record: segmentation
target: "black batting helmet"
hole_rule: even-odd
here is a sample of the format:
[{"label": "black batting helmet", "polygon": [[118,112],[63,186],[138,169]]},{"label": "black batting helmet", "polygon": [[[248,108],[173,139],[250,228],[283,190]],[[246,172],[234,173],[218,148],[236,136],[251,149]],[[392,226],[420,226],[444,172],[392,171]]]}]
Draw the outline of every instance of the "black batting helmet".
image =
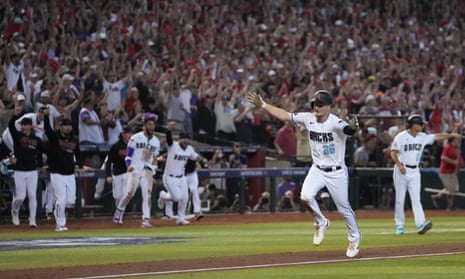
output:
[{"label": "black batting helmet", "polygon": [[407,119],[407,128],[411,128],[414,124],[417,124],[423,126],[424,124],[424,122],[421,116],[422,115],[416,114],[411,114]]},{"label": "black batting helmet", "polygon": [[331,93],[325,90],[319,90],[315,92],[313,97],[311,100],[310,105],[311,103],[311,108],[313,109],[315,104],[320,105],[333,105],[333,98]]}]

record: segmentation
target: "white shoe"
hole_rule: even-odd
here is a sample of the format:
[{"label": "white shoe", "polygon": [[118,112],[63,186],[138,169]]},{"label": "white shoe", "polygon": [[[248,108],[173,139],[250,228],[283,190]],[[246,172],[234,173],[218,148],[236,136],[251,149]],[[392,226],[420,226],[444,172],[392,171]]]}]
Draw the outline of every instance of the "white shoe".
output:
[{"label": "white shoe", "polygon": [[113,221],[116,224],[123,224],[123,218],[124,212],[117,208],[115,211]]},{"label": "white shoe", "polygon": [[178,219],[176,222],[176,225],[182,225],[180,226],[185,225],[191,224],[190,223],[190,222],[186,220],[182,219]]},{"label": "white shoe", "polygon": [[318,246],[324,241],[325,231],[329,228],[330,222],[328,218],[325,226],[323,226],[315,225],[315,230],[313,240],[313,244],[316,246]]},{"label": "white shoe", "polygon": [[68,228],[65,226],[57,226],[55,230],[57,232],[61,232],[68,231]]},{"label": "white shoe", "polygon": [[166,192],[162,190],[161,192],[160,190],[159,197],[157,203],[157,205],[159,209],[163,209],[165,206],[165,201],[162,197],[162,194],[165,194]]},{"label": "white shoe", "polygon": [[29,224],[30,228],[37,228],[37,225],[35,220],[30,218],[29,219]]},{"label": "white shoe", "polygon": [[346,256],[349,258],[351,258],[356,257],[359,253],[359,241],[353,241],[355,242],[350,242],[346,252]]},{"label": "white shoe", "polygon": [[142,222],[141,224],[141,228],[149,228],[153,227],[151,223],[150,223],[148,218],[145,218]]},{"label": "white shoe", "polygon": [[19,212],[15,212],[14,210],[11,210],[12,222],[15,226],[19,226],[20,225]]},{"label": "white shoe", "polygon": [[200,213],[198,213],[194,215],[195,220],[199,221],[200,220],[204,217],[204,215]]}]

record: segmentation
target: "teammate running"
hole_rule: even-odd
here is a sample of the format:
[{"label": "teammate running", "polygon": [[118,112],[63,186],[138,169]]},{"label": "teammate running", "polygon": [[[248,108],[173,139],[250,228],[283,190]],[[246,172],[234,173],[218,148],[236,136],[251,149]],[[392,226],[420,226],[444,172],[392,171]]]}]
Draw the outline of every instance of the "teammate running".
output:
[{"label": "teammate running", "polygon": [[8,127],[13,140],[13,148],[16,160],[14,163],[14,180],[15,184],[11,208],[12,222],[15,226],[20,226],[19,212],[22,204],[27,194],[29,202],[29,226],[33,228],[37,227],[36,221],[37,203],[38,168],[43,168],[43,161],[42,157],[43,149],[42,140],[33,133],[33,123],[31,118],[24,118],[20,121],[21,129],[20,133],[15,126],[15,121],[18,119],[23,108],[17,105],[14,109],[12,118],[10,119]]},{"label": "teammate running", "polygon": [[158,203],[158,208],[163,208],[167,199],[178,203],[178,217],[176,221],[176,225],[186,225],[190,223],[185,218],[186,209],[189,196],[187,183],[184,175],[185,171],[185,166],[188,159],[196,160],[200,157],[195,151],[192,146],[189,145],[189,136],[185,133],[181,133],[179,136],[178,141],[174,141],[172,137],[171,130],[175,125],[171,121],[168,125],[168,129],[166,133],[166,138],[168,149],[163,178],[164,187],[169,191],[161,191]]},{"label": "teammate running", "polygon": [[65,210],[67,206],[74,206],[76,198],[76,182],[75,171],[77,166],[81,172],[88,168],[83,166],[78,140],[72,133],[72,121],[68,118],[60,119],[58,130],[54,131],[50,125],[49,114],[50,112],[48,108],[44,110],[44,123],[45,133],[49,140],[48,157],[48,166],[50,174],[50,181],[55,194],[55,205],[54,214],[56,221],[56,232],[68,231],[66,224],[66,217]]},{"label": "teammate running", "polygon": [[[185,168],[185,174],[186,182],[190,195],[192,201],[192,205],[194,214],[194,218],[198,221],[202,219],[205,216],[201,212],[201,204],[198,187],[199,183],[197,168],[199,167],[198,162],[194,160],[188,159]],[[168,219],[170,219],[174,216],[173,209],[173,202],[170,200],[165,200],[165,214]]]},{"label": "teammate running", "polygon": [[439,134],[427,134],[422,132],[424,123],[422,117],[416,113],[408,117],[407,122],[407,129],[397,134],[393,140],[391,147],[391,156],[394,164],[393,179],[396,194],[395,199],[395,222],[397,235],[403,235],[405,221],[404,206],[406,193],[408,190],[413,209],[414,219],[419,234],[423,234],[432,228],[432,222],[426,220],[422,205],[420,200],[421,184],[421,177],[419,167],[420,160],[425,146],[434,143],[434,141],[440,141],[452,138],[462,139],[462,135],[455,133],[447,134],[443,133]]},{"label": "teammate running", "polygon": [[[127,152],[127,145],[132,134],[132,130],[129,126],[125,126],[122,131],[120,135],[119,139],[116,143],[112,145],[108,153],[108,156],[105,165],[106,175],[106,179],[107,183],[112,184],[113,188],[113,197],[115,201],[115,205],[118,206],[121,200],[125,196],[127,189],[127,169],[125,161],[126,156]],[[123,215],[121,215],[118,223],[123,224]]]},{"label": "teammate running", "polygon": [[159,153],[160,149],[160,142],[154,134],[155,126],[158,116],[152,113],[145,113],[143,116],[143,131],[134,134],[129,140],[127,148],[127,153],[125,159],[127,170],[128,179],[126,192],[123,198],[121,198],[114,214],[114,223],[121,225],[126,207],[135,194],[137,189],[140,185],[142,196],[142,219],[141,228],[148,228],[152,227],[150,222],[151,212],[151,195],[153,183],[153,177],[155,174],[157,163],[156,157]]},{"label": "teammate running", "polygon": [[313,163],[303,183],[301,194],[301,199],[311,213],[313,213],[315,229],[313,244],[317,246],[321,244],[324,238],[324,234],[330,225],[329,220],[322,213],[315,197],[322,188],[326,186],[337,207],[338,211],[342,216],[347,224],[349,245],[346,251],[346,256],[352,258],[358,255],[361,236],[355,216],[348,199],[348,174],[344,159],[346,139],[355,133],[358,127],[357,117],[350,118],[349,124],[338,117],[330,113],[331,106],[334,102],[331,93],[325,90],[316,91],[310,105],[314,112],[291,113],[272,105],[265,103],[261,97],[256,91],[252,90],[247,93],[248,100],[258,108],[262,108],[273,116],[284,122],[290,121],[295,125],[307,128]]}]

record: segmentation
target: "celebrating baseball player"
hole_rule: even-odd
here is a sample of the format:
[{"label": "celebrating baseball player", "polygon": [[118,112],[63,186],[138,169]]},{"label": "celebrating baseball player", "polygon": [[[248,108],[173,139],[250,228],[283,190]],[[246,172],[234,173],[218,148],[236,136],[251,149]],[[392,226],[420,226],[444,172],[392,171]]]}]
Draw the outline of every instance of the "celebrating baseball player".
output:
[{"label": "celebrating baseball player", "polygon": [[348,199],[348,174],[344,159],[346,140],[348,136],[352,136],[358,128],[358,121],[355,116],[350,119],[348,123],[330,112],[331,107],[334,102],[331,93],[325,90],[316,91],[310,105],[314,112],[290,113],[285,110],[266,103],[255,90],[250,90],[247,95],[248,101],[282,121],[290,121],[295,125],[305,127],[308,132],[308,136],[313,164],[304,180],[301,192],[301,200],[313,215],[315,228],[313,239],[313,244],[318,246],[323,242],[325,231],[329,228],[330,221],[323,214],[316,199],[317,193],[326,186],[339,212],[347,223],[349,245],[346,251],[346,256],[350,258],[356,257],[359,253],[359,246],[361,237],[356,218]]},{"label": "celebrating baseball player", "polygon": [[160,143],[158,139],[154,134],[155,126],[158,116],[152,113],[145,113],[143,116],[143,130],[131,136],[127,146],[127,151],[125,159],[125,163],[127,168],[127,188],[125,194],[120,200],[115,212],[113,221],[118,224],[122,223],[123,218],[126,207],[135,194],[140,185],[142,197],[142,219],[141,228],[148,228],[153,227],[150,222],[151,212],[151,195],[153,183],[153,179],[156,169],[156,157],[159,153],[160,149]]},{"label": "celebrating baseball player", "polygon": [[166,133],[166,138],[168,149],[163,178],[164,187],[169,191],[161,191],[158,203],[158,208],[163,208],[167,199],[178,203],[178,217],[176,221],[176,225],[186,225],[190,223],[185,218],[187,204],[189,197],[188,188],[185,176],[185,166],[189,158],[190,159],[195,161],[200,157],[195,151],[192,146],[189,145],[189,136],[185,133],[181,133],[179,136],[178,141],[174,141],[172,137],[171,130],[175,125],[171,121],[168,125],[168,129]]},{"label": "celebrating baseball player", "polygon": [[37,227],[36,223],[37,201],[37,196],[36,198],[38,179],[38,172],[37,168],[41,168],[43,165],[42,155],[43,151],[42,140],[33,133],[33,123],[31,118],[22,118],[21,123],[21,132],[18,132],[15,126],[15,122],[19,117],[23,107],[16,106],[8,125],[13,141],[13,148],[16,160],[14,163],[14,177],[15,187],[14,189],[11,213],[12,217],[12,223],[17,226],[20,226],[19,211],[21,206],[27,194],[29,202],[29,224],[31,228]]},{"label": "celebrating baseball player", "polygon": [[[125,160],[127,152],[127,145],[132,134],[132,130],[129,126],[125,126],[122,131],[120,135],[119,139],[116,143],[112,145],[108,153],[107,159],[105,163],[106,179],[107,183],[112,184],[113,188],[113,197],[115,201],[115,205],[118,206],[122,198],[125,196],[127,187],[127,169]],[[121,215],[118,223],[122,224],[123,220],[123,215]]]},{"label": "celebrating baseball player", "polygon": [[[197,168],[200,168],[198,161],[188,159],[185,168],[185,177],[187,186],[192,200],[192,204],[194,215],[194,217],[197,221],[200,220],[204,217],[201,211],[201,204],[198,186],[199,182]],[[169,218],[173,217],[174,213],[173,212],[173,202],[170,200],[165,200],[165,215]]]},{"label": "celebrating baseball player", "polygon": [[55,206],[54,213],[56,221],[56,232],[68,231],[66,224],[66,215],[65,211],[67,206],[74,206],[76,198],[76,189],[75,170],[77,165],[81,172],[89,167],[83,167],[83,165],[78,140],[72,133],[72,121],[68,118],[60,119],[58,130],[54,131],[50,125],[49,114],[50,112],[48,108],[44,111],[44,123],[45,133],[49,140],[48,157],[48,166],[50,174],[50,181],[55,194]]},{"label": "celebrating baseball player", "polygon": [[404,234],[404,227],[405,221],[404,206],[406,193],[408,190],[413,209],[414,219],[419,234],[423,234],[432,228],[432,222],[426,220],[422,205],[420,200],[421,184],[420,186],[421,179],[419,165],[425,146],[434,143],[434,141],[440,141],[452,138],[461,139],[461,135],[456,133],[446,134],[447,133],[433,134],[427,134],[422,131],[424,123],[422,117],[416,113],[408,117],[407,122],[407,129],[397,134],[392,143],[391,148],[391,157],[394,164],[393,179],[395,190],[395,216],[396,234],[400,235]]}]

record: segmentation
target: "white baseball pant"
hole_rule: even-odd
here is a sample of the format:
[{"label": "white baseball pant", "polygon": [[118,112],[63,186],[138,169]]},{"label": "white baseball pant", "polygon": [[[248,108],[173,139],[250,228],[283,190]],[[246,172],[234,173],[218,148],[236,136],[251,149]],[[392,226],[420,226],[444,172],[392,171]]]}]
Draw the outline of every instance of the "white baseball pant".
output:
[{"label": "white baseball pant", "polygon": [[422,205],[420,200],[421,184],[421,179],[420,172],[418,166],[416,169],[406,168],[406,175],[401,174],[399,168],[395,165],[393,173],[393,179],[395,191],[395,215],[394,217],[396,226],[404,226],[405,222],[405,215],[404,208],[406,193],[408,191],[410,197],[414,219],[415,223],[417,227],[425,222],[425,216]]},{"label": "white baseball pant", "polygon": [[336,206],[338,211],[345,221],[348,229],[348,239],[350,242],[359,241],[361,236],[355,215],[348,199],[348,173],[346,167],[330,172],[325,172],[319,169],[315,166],[312,166],[304,180],[301,192],[301,200],[310,202],[308,203],[313,212],[315,225],[325,226],[327,219],[323,214],[316,199],[316,195],[322,188],[326,186]]},{"label": "white baseball pant", "polygon": [[35,223],[37,210],[37,196],[38,174],[38,170],[26,171],[20,171],[16,170],[14,173],[14,179],[15,185],[13,193],[12,210],[15,212],[19,212],[20,208],[24,201],[27,195],[29,202],[29,221]]},{"label": "white baseball pant", "polygon": [[75,205],[76,197],[76,179],[74,174],[66,175],[55,173],[51,173],[50,178],[51,184],[55,193],[55,211],[56,225],[61,227],[62,226],[66,226],[66,215],[65,211],[66,207],[71,207]]},{"label": "white baseball pant", "polygon": [[186,180],[186,182],[192,198],[192,202],[194,214],[199,214],[201,211],[201,204],[198,187],[199,183],[198,175],[197,172],[193,172],[186,175],[185,174]]},{"label": "white baseball pant", "polygon": [[128,178],[127,173],[123,173],[118,175],[113,175],[113,181],[112,183],[113,191],[112,191],[116,206],[118,206],[120,201],[125,195],[127,190],[128,182]]},{"label": "white baseball pant", "polygon": [[[185,176],[177,177],[171,176],[167,174],[163,174],[163,181],[164,185],[168,192],[167,196],[161,196],[161,198],[167,201],[172,200],[170,201],[178,202],[178,218],[177,222],[182,222],[185,218],[187,204],[189,196],[188,189],[186,181]],[[165,208],[167,207],[172,208],[172,206],[168,206],[165,201]],[[168,214],[165,215],[169,216]]]},{"label": "white baseball pant", "polygon": [[[194,214],[198,214],[201,213],[201,204],[198,187],[199,179],[198,181],[198,176],[197,172],[186,174],[185,177],[188,189],[192,198],[192,202]],[[165,200],[165,215],[171,218],[172,218],[174,214],[173,209],[173,201],[169,200]]]},{"label": "white baseball pant", "polygon": [[153,182],[153,172],[150,170],[144,169],[140,171],[134,171],[127,173],[127,188],[124,197],[121,199],[117,208],[122,212],[124,212],[127,206],[130,201],[134,196],[138,187],[140,186],[142,198],[142,219],[150,219],[151,213],[151,197]]}]

